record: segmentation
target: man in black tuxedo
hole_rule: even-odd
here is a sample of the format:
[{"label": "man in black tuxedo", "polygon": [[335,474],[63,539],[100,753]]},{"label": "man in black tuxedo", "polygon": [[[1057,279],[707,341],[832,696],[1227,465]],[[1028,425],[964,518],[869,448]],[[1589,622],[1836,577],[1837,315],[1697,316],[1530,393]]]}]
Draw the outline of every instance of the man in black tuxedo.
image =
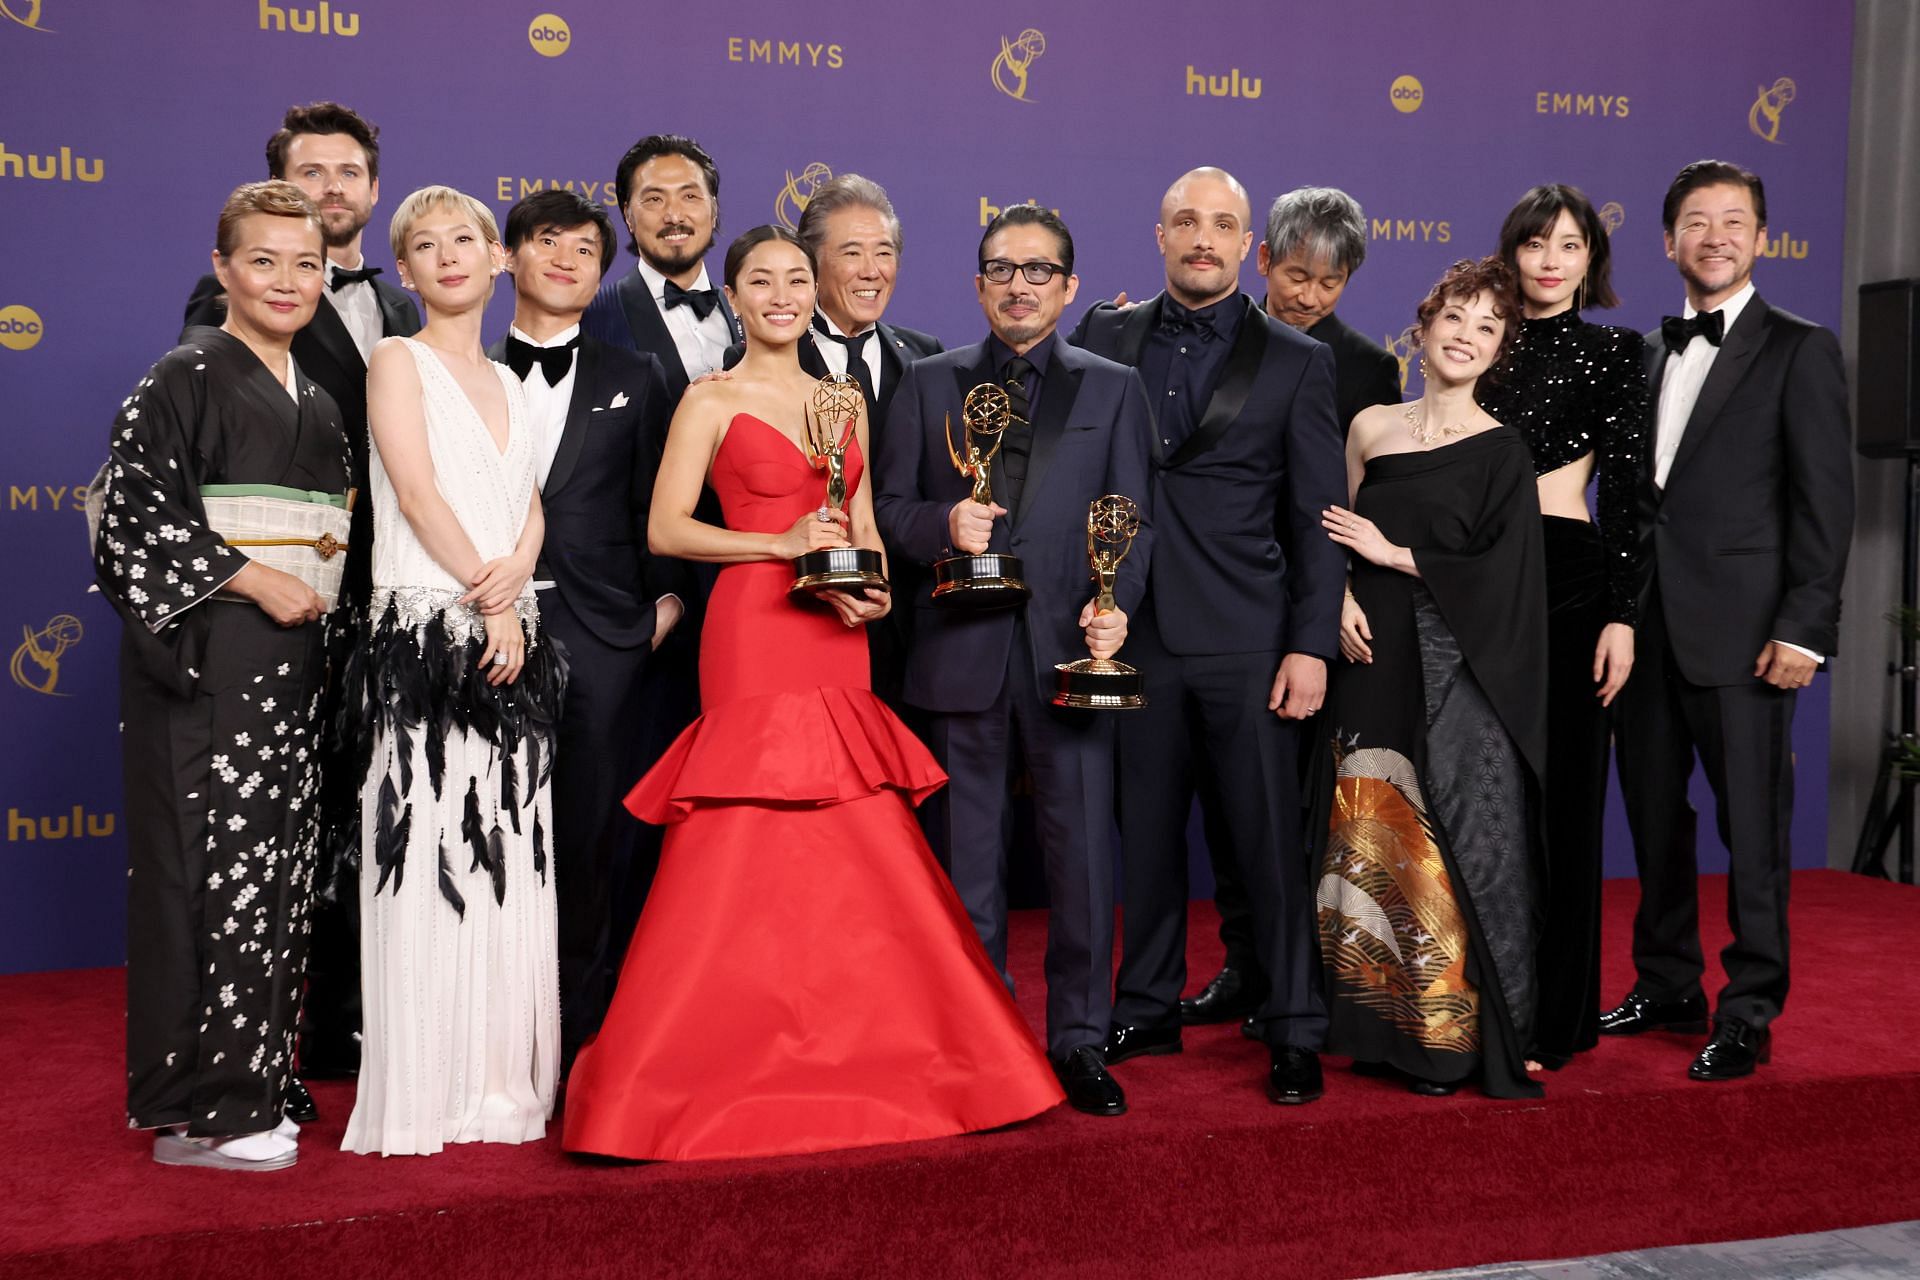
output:
[{"label": "man in black tuxedo", "polygon": [[[801,367],[813,377],[850,372],[859,382],[868,404],[869,438],[876,456],[881,449],[888,407],[906,368],[918,359],[945,350],[937,337],[883,320],[894,289],[902,245],[900,222],[882,186],[866,177],[853,173],[838,175],[815,190],[799,220],[797,234],[814,252],[818,265],[818,290],[809,341],[799,347]],[[897,712],[909,711],[900,698],[912,610],[901,608],[869,629],[872,686]],[[894,564],[895,587],[909,596],[920,585],[912,580],[908,563]],[[729,349],[725,364],[730,368],[744,355],[744,343]]]},{"label": "man in black tuxedo", "polygon": [[524,382],[530,417],[542,430],[538,477],[546,534],[534,577],[543,626],[566,650],[570,674],[552,774],[553,868],[557,897],[563,1072],[584,1040],[597,1030],[608,1005],[614,954],[612,884],[626,873],[638,827],[620,802],[640,772],[634,764],[641,678],[661,634],[655,623],[663,599],[676,606],[685,567],[647,553],[646,523],[668,417],[668,394],[655,357],[606,345],[580,332],[580,320],[615,253],[613,223],[600,205],[558,188],[531,195],[508,211],[504,239],[517,296],[510,334],[488,351]]},{"label": "man in black tuxedo", "polygon": [[1092,310],[1073,337],[1076,344],[1138,368],[1158,417],[1153,496],[1157,536],[1146,598],[1133,621],[1129,660],[1145,674],[1147,706],[1120,723],[1118,760],[1123,879],[1123,949],[1106,1061],[1180,1050],[1188,893],[1186,828],[1200,776],[1212,780],[1202,793],[1249,909],[1255,961],[1271,982],[1255,1014],[1255,1029],[1270,1047],[1269,1094],[1277,1103],[1304,1103],[1319,1097],[1326,1012],[1318,982],[1313,899],[1300,817],[1298,723],[1320,708],[1337,639],[1345,557],[1321,530],[1321,512],[1345,501],[1344,451],[1334,417],[1334,360],[1331,351],[1266,314],[1238,289],[1238,271],[1253,240],[1245,189],[1225,171],[1202,167],[1180,177],[1164,196],[1156,232],[1166,263],[1166,292],[1128,311]]},{"label": "man in black tuxedo", "polygon": [[[1074,1107],[1093,1114],[1121,1115],[1126,1099],[1100,1057],[1111,1007],[1113,720],[1106,713],[1052,707],[1056,665],[1088,655],[1108,657],[1125,641],[1128,615],[1140,602],[1152,549],[1150,476],[1151,419],[1138,377],[1130,370],[1065,344],[1055,332],[1061,312],[1076,290],[1071,234],[1056,213],[1031,205],[1013,205],[991,220],[980,245],[976,286],[991,333],[985,341],[922,359],[907,369],[892,403],[884,446],[878,451],[875,514],[892,553],[924,566],[953,554],[996,551],[1021,557],[1032,596],[1016,609],[991,611],[936,608],[926,588],[918,589],[904,688],[906,702],[927,712],[929,744],[951,779],[923,808],[923,821],[994,964],[1006,976],[1008,777],[1016,755],[1023,757],[1034,781],[1036,821],[1051,903],[1046,954],[1048,1047]],[[977,504],[949,457],[945,424],[959,428],[965,394],[988,382],[1007,388],[1014,414],[992,468],[993,504]],[[1096,616],[1086,548],[1089,504],[1107,493],[1133,497],[1141,510],[1141,528],[1118,574],[1116,611]]]},{"label": "man in black tuxedo", "polygon": [[[268,174],[301,187],[322,209],[328,285],[310,323],[294,337],[290,353],[297,367],[335,399],[350,444],[351,485],[356,491],[341,591],[341,613],[331,632],[338,663],[340,646],[354,644],[370,591],[373,529],[366,402],[367,359],[382,336],[411,336],[422,326],[415,304],[398,288],[378,278],[382,269],[365,264],[362,235],[379,197],[379,129],[346,106],[324,101],[291,108],[265,146]],[[335,870],[315,902],[300,1042],[301,1070],[310,1075],[354,1074],[358,1067],[360,1022],[357,897],[353,879]],[[352,747],[334,736],[339,723],[338,682],[332,683],[322,713],[328,759],[321,794],[325,829],[336,834],[357,831],[359,800]],[[184,327],[222,324],[227,303],[215,276],[208,274],[197,282],[185,308]],[[313,1116],[302,1089],[288,1112],[299,1123]],[[329,861],[337,868],[346,851],[335,848]]]},{"label": "man in black tuxedo", "polygon": [[[1396,357],[1339,319],[1334,309],[1365,258],[1369,233],[1361,207],[1349,194],[1333,188],[1302,187],[1277,197],[1270,207],[1255,264],[1268,285],[1263,305],[1267,314],[1329,347],[1333,351],[1336,419],[1342,437],[1358,412],[1372,405],[1398,403],[1402,397],[1400,365]],[[1233,859],[1223,855],[1232,845],[1231,833],[1217,820],[1223,806],[1207,799],[1211,779],[1202,779],[1202,810],[1225,956],[1222,968],[1196,996],[1181,1000],[1182,1021],[1193,1026],[1252,1018],[1266,999],[1269,983],[1259,957],[1252,914]],[[1317,721],[1303,727],[1306,744],[1315,741]],[[1303,770],[1316,755],[1311,749],[1302,749]]]},{"label": "man in black tuxedo", "polygon": [[1648,336],[1650,385],[1656,405],[1655,439],[1637,522],[1650,551],[1635,669],[1617,704],[1616,745],[1621,784],[1642,887],[1632,940],[1637,980],[1623,1003],[1601,1016],[1602,1034],[1707,1029],[1698,911],[1695,816],[1686,794],[1696,755],[1714,792],[1718,831],[1729,852],[1728,913],[1734,940],[1721,954],[1727,980],[1718,997],[1711,1039],[1688,1069],[1692,1079],[1715,1081],[1749,1075],[1770,1056],[1770,1025],[1782,1010],[1789,984],[1787,923],[1793,758],[1791,728],[1796,696],[1834,651],[1853,514],[1847,394],[1840,348],[1832,332],[1767,304],[1752,288],[1752,266],[1765,245],[1767,212],[1762,180],[1737,165],[1703,160],[1682,169],[1662,205],[1666,251],[1685,281],[1687,306]]},{"label": "man in black tuxedo", "polygon": [[648,135],[629,148],[616,168],[616,195],[630,235],[628,250],[636,255],[635,270],[603,283],[583,318],[583,330],[606,344],[652,354],[659,362],[674,405],[692,380],[722,367],[726,350],[745,336],[723,293],[713,286],[704,263],[719,229],[718,170],[712,158],[693,140],[675,135]]}]

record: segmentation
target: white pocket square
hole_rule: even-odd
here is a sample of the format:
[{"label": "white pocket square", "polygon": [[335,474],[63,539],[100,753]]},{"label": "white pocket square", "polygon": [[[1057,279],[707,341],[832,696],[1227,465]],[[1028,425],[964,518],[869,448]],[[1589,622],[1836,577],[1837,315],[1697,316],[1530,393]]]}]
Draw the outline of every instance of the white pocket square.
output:
[{"label": "white pocket square", "polygon": [[610,409],[617,409],[622,407],[629,403],[629,397],[623,392],[619,392],[614,398],[608,407]]}]

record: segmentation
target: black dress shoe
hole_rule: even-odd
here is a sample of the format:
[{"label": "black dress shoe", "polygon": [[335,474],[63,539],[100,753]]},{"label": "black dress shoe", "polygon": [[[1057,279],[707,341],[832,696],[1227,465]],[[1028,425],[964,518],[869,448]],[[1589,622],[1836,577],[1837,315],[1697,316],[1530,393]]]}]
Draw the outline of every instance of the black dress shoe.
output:
[{"label": "black dress shoe", "polygon": [[290,1082],[283,1107],[283,1115],[297,1124],[310,1124],[317,1120],[317,1109],[310,1093],[299,1077],[293,1077]]},{"label": "black dress shoe", "polygon": [[1445,1082],[1416,1077],[1409,1079],[1409,1089],[1414,1094],[1427,1097],[1448,1097],[1458,1092],[1459,1084],[1455,1082]]},{"label": "black dress shoe", "polygon": [[1763,1027],[1755,1027],[1740,1018],[1722,1016],[1715,1019],[1712,1038],[1690,1066],[1688,1074],[1691,1079],[1703,1081],[1725,1081],[1752,1075],[1757,1065],[1770,1061],[1770,1031]]},{"label": "black dress shoe", "polygon": [[1267,1089],[1269,1098],[1276,1104],[1304,1104],[1320,1098],[1324,1091],[1322,1072],[1318,1054],[1311,1050],[1289,1045],[1272,1047],[1270,1070]]},{"label": "black dress shoe", "polygon": [[1076,1110],[1095,1116],[1118,1116],[1126,1113],[1127,1107],[1123,1089],[1107,1070],[1098,1048],[1088,1045],[1073,1050],[1056,1068],[1069,1103]]},{"label": "black dress shoe", "polygon": [[1101,1051],[1106,1064],[1113,1065],[1144,1054],[1156,1056],[1181,1053],[1183,1049],[1181,1027],[1178,1023],[1158,1028],[1141,1026],[1113,1025]]},{"label": "black dress shoe", "polygon": [[1674,1001],[1654,1001],[1636,992],[1630,992],[1619,1006],[1602,1014],[1599,1020],[1599,1032],[1603,1035],[1637,1035],[1654,1029],[1700,1035],[1708,1030],[1705,996],[1697,995]]},{"label": "black dress shoe", "polygon": [[1244,971],[1231,967],[1223,967],[1197,996],[1180,1001],[1181,1022],[1186,1025],[1210,1025],[1243,1020],[1254,1014],[1266,996],[1264,990],[1250,981]]}]

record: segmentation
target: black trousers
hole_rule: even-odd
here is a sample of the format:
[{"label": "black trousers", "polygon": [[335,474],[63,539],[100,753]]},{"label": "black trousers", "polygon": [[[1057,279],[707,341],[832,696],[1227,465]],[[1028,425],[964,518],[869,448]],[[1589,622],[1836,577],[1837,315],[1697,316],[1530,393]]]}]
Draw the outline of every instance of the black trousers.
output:
[{"label": "black trousers", "polygon": [[928,713],[928,743],[951,781],[920,808],[931,847],[946,868],[992,962],[1007,980],[1007,860],[1012,825],[1009,775],[1013,762],[1023,755],[1033,781],[1035,824],[1050,900],[1045,961],[1048,1053],[1057,1061],[1076,1048],[1102,1044],[1110,1022],[1114,910],[1113,847],[1113,714],[1051,707],[1036,686],[1024,626],[1016,636],[1002,689],[991,707],[978,713]]},{"label": "black trousers", "polygon": [[1791,725],[1796,696],[1755,679],[1724,687],[1694,686],[1677,669],[1656,587],[1642,621],[1633,675],[1615,706],[1617,760],[1641,886],[1641,900],[1634,925],[1635,990],[1653,1000],[1675,1000],[1701,994],[1704,965],[1698,927],[1696,816],[1686,794],[1696,755],[1715,796],[1717,829],[1730,857],[1727,909],[1733,940],[1721,955],[1728,980],[1717,1000],[1717,1011],[1763,1027],[1781,1012],[1789,985],[1787,916],[1792,792]]},{"label": "black trousers", "polygon": [[1270,986],[1255,1021],[1266,1042],[1319,1050],[1324,1040],[1327,1019],[1318,970],[1312,891],[1302,839],[1298,729],[1266,708],[1280,652],[1179,657],[1165,649],[1145,609],[1131,626],[1126,656],[1145,676],[1148,707],[1124,714],[1119,730],[1119,814],[1122,848],[1122,955],[1113,1014],[1119,1024],[1157,1026],[1178,1022],[1178,1001],[1185,985],[1188,897],[1186,828],[1199,778],[1207,778],[1215,793],[1222,849],[1230,859],[1252,924],[1252,951]]},{"label": "black trousers", "polygon": [[543,590],[539,597],[542,628],[567,651],[569,680],[560,721],[552,781],[554,886],[556,897],[563,1061],[569,1062],[584,1040],[597,1031],[607,1011],[617,952],[624,948],[624,934],[616,947],[615,881],[628,875],[641,826],[620,803],[639,776],[642,679],[647,666],[649,647],[617,648],[604,644],[578,619],[557,590]]}]

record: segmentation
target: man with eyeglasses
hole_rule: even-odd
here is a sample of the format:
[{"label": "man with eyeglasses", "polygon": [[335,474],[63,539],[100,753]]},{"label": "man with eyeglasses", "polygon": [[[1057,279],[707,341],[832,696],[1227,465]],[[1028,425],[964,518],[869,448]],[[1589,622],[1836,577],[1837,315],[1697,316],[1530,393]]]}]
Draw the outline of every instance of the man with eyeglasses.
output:
[{"label": "man with eyeglasses", "polygon": [[[1011,767],[1023,758],[1033,778],[1035,818],[1051,904],[1046,955],[1048,1048],[1073,1107],[1096,1116],[1124,1114],[1125,1096],[1099,1053],[1110,1022],[1114,904],[1111,853],[1114,722],[1109,713],[1052,707],[1056,665],[1086,656],[1111,657],[1126,640],[1127,618],[1142,598],[1151,551],[1151,419],[1140,380],[1132,370],[1065,344],[1054,330],[1077,288],[1071,235],[1057,213],[1032,205],[1013,205],[993,218],[981,240],[976,288],[990,331],[985,341],[918,360],[903,373],[876,465],[875,517],[893,555],[926,565],[957,553],[1007,552],[1022,559],[1031,596],[1019,607],[985,612],[935,607],[925,587],[912,593],[916,613],[904,684],[905,701],[926,712],[929,743],[951,780],[923,809],[924,824],[995,966],[1006,978],[1007,856]],[[959,431],[964,397],[982,383],[1005,387],[1014,412],[992,469],[992,504],[976,504],[948,454],[947,424]],[[1122,494],[1138,502],[1142,524],[1118,576],[1115,611],[1096,614],[1087,556],[1087,508],[1104,494]]]},{"label": "man with eyeglasses", "polygon": [[1148,706],[1120,724],[1118,758],[1125,937],[1106,1061],[1181,1051],[1188,899],[1186,830],[1198,780],[1211,840],[1220,835],[1251,914],[1254,955],[1270,983],[1249,1006],[1254,1031],[1270,1046],[1268,1094],[1275,1103],[1310,1103],[1324,1088],[1318,1056],[1328,1022],[1319,982],[1312,887],[1299,817],[1299,723],[1320,709],[1336,643],[1346,559],[1320,527],[1321,511],[1346,499],[1342,438],[1336,416],[1333,351],[1269,315],[1239,288],[1239,272],[1252,242],[1250,203],[1242,185],[1224,170],[1200,167],[1181,176],[1164,194],[1156,234],[1165,259],[1166,291],[1132,310],[1095,309],[1074,333],[1073,342],[1139,369],[1157,416],[1154,494],[1159,533],[1146,600],[1135,621],[1132,663],[1146,674]]}]

